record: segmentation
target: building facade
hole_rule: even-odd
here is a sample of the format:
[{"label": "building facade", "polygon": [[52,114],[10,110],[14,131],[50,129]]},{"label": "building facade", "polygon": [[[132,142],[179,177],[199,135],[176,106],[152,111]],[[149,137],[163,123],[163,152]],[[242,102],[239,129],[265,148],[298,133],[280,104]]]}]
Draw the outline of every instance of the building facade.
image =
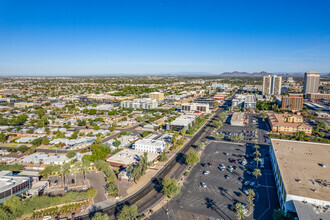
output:
[{"label": "building facade", "polygon": [[314,93],[310,93],[312,94],[306,94],[306,98],[309,100],[314,101],[323,100],[330,101],[330,94]]},{"label": "building facade", "polygon": [[284,95],[282,96],[281,105],[281,109],[286,110],[297,111],[301,111],[303,107],[303,96],[300,94],[290,94],[288,95]]},{"label": "building facade", "polygon": [[20,195],[24,193],[30,189],[32,185],[31,183],[31,179],[28,177],[18,176],[14,176],[12,171],[1,171],[0,174],[0,203],[2,203],[8,198],[15,195]]},{"label": "building facade", "polygon": [[148,98],[144,98],[146,99],[138,99],[123,101],[121,103],[121,107],[125,108],[142,109],[153,109],[158,107],[158,103],[157,100]]},{"label": "building facade", "polygon": [[296,114],[289,114],[285,113],[283,114],[269,113],[268,115],[268,119],[272,132],[284,134],[292,134],[296,132],[301,131],[305,132],[306,135],[311,135],[312,133],[312,127],[303,123],[303,118],[300,114],[294,115]]},{"label": "building facade", "polygon": [[209,104],[192,103],[185,103],[181,105],[181,111],[187,113],[208,113],[209,111]]},{"label": "building facade", "polygon": [[163,101],[165,97],[164,94],[165,93],[156,92],[151,93],[149,94],[149,98],[154,99],[159,101]]},{"label": "building facade", "polygon": [[318,93],[319,89],[320,79],[320,73],[314,72],[306,72],[304,76],[304,84],[303,93],[306,94],[314,93]]},{"label": "building facade", "polygon": [[282,78],[283,77],[274,75],[270,75],[268,76],[264,76],[263,79],[263,94],[266,95],[279,95],[281,94],[282,84]]},{"label": "building facade", "polygon": [[161,140],[145,139],[144,139],[136,141],[133,145],[133,148],[137,151],[146,152],[157,153],[161,153],[164,149],[166,146],[166,142]]}]

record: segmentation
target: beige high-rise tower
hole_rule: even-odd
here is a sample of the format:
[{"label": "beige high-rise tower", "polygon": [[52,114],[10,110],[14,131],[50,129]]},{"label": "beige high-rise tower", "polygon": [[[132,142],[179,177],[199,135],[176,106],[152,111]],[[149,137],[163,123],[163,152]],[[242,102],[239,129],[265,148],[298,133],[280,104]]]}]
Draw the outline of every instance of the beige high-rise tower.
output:
[{"label": "beige high-rise tower", "polygon": [[281,86],[282,78],[283,77],[274,75],[270,75],[268,76],[264,76],[263,79],[263,94],[266,95],[280,95],[281,93]]},{"label": "beige high-rise tower", "polygon": [[306,94],[318,93],[319,89],[320,75],[320,73],[314,72],[306,72],[304,76],[304,84],[303,93]]}]

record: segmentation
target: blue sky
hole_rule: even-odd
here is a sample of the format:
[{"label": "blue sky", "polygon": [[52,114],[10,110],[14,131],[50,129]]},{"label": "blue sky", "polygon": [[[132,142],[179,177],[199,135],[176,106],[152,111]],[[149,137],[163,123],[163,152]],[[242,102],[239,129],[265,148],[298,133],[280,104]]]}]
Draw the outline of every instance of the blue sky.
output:
[{"label": "blue sky", "polygon": [[34,75],[87,75],[113,73],[134,74],[185,72],[207,72],[215,74],[230,71],[302,72],[309,71],[330,72],[330,1],[326,0],[309,1],[253,0],[199,0],[182,1],[178,0],[114,0],[73,1],[67,0],[20,0],[0,0],[0,75],[10,76],[19,74]]}]

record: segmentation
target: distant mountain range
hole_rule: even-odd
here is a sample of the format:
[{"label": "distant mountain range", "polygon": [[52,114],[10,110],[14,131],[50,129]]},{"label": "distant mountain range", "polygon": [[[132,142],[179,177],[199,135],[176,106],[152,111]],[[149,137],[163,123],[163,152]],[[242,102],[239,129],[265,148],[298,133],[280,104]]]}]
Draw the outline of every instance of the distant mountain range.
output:
[{"label": "distant mountain range", "polygon": [[[225,72],[220,74],[219,76],[224,77],[261,77],[269,75],[275,75],[287,77],[287,76],[296,77],[303,77],[304,75],[305,74],[301,72],[293,73],[268,73],[264,71],[251,73],[245,72],[233,71],[235,72]],[[320,74],[324,77],[330,77],[330,73],[322,73]]]}]

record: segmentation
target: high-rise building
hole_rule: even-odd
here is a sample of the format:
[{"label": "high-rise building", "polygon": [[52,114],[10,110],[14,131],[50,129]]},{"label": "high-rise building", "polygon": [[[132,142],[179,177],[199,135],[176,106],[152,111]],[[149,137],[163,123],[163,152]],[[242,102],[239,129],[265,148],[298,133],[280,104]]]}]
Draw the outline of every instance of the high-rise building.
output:
[{"label": "high-rise building", "polygon": [[270,75],[268,76],[264,76],[263,79],[263,94],[266,95],[279,95],[281,94],[281,90],[282,78],[283,77],[274,75]]},{"label": "high-rise building", "polygon": [[320,73],[314,72],[306,72],[304,76],[304,86],[303,93],[305,94],[318,93],[319,89],[320,77]]},{"label": "high-rise building", "polygon": [[291,94],[287,95],[284,95],[282,96],[281,107],[283,110],[300,111],[302,110],[303,106],[303,98],[302,94]]}]

